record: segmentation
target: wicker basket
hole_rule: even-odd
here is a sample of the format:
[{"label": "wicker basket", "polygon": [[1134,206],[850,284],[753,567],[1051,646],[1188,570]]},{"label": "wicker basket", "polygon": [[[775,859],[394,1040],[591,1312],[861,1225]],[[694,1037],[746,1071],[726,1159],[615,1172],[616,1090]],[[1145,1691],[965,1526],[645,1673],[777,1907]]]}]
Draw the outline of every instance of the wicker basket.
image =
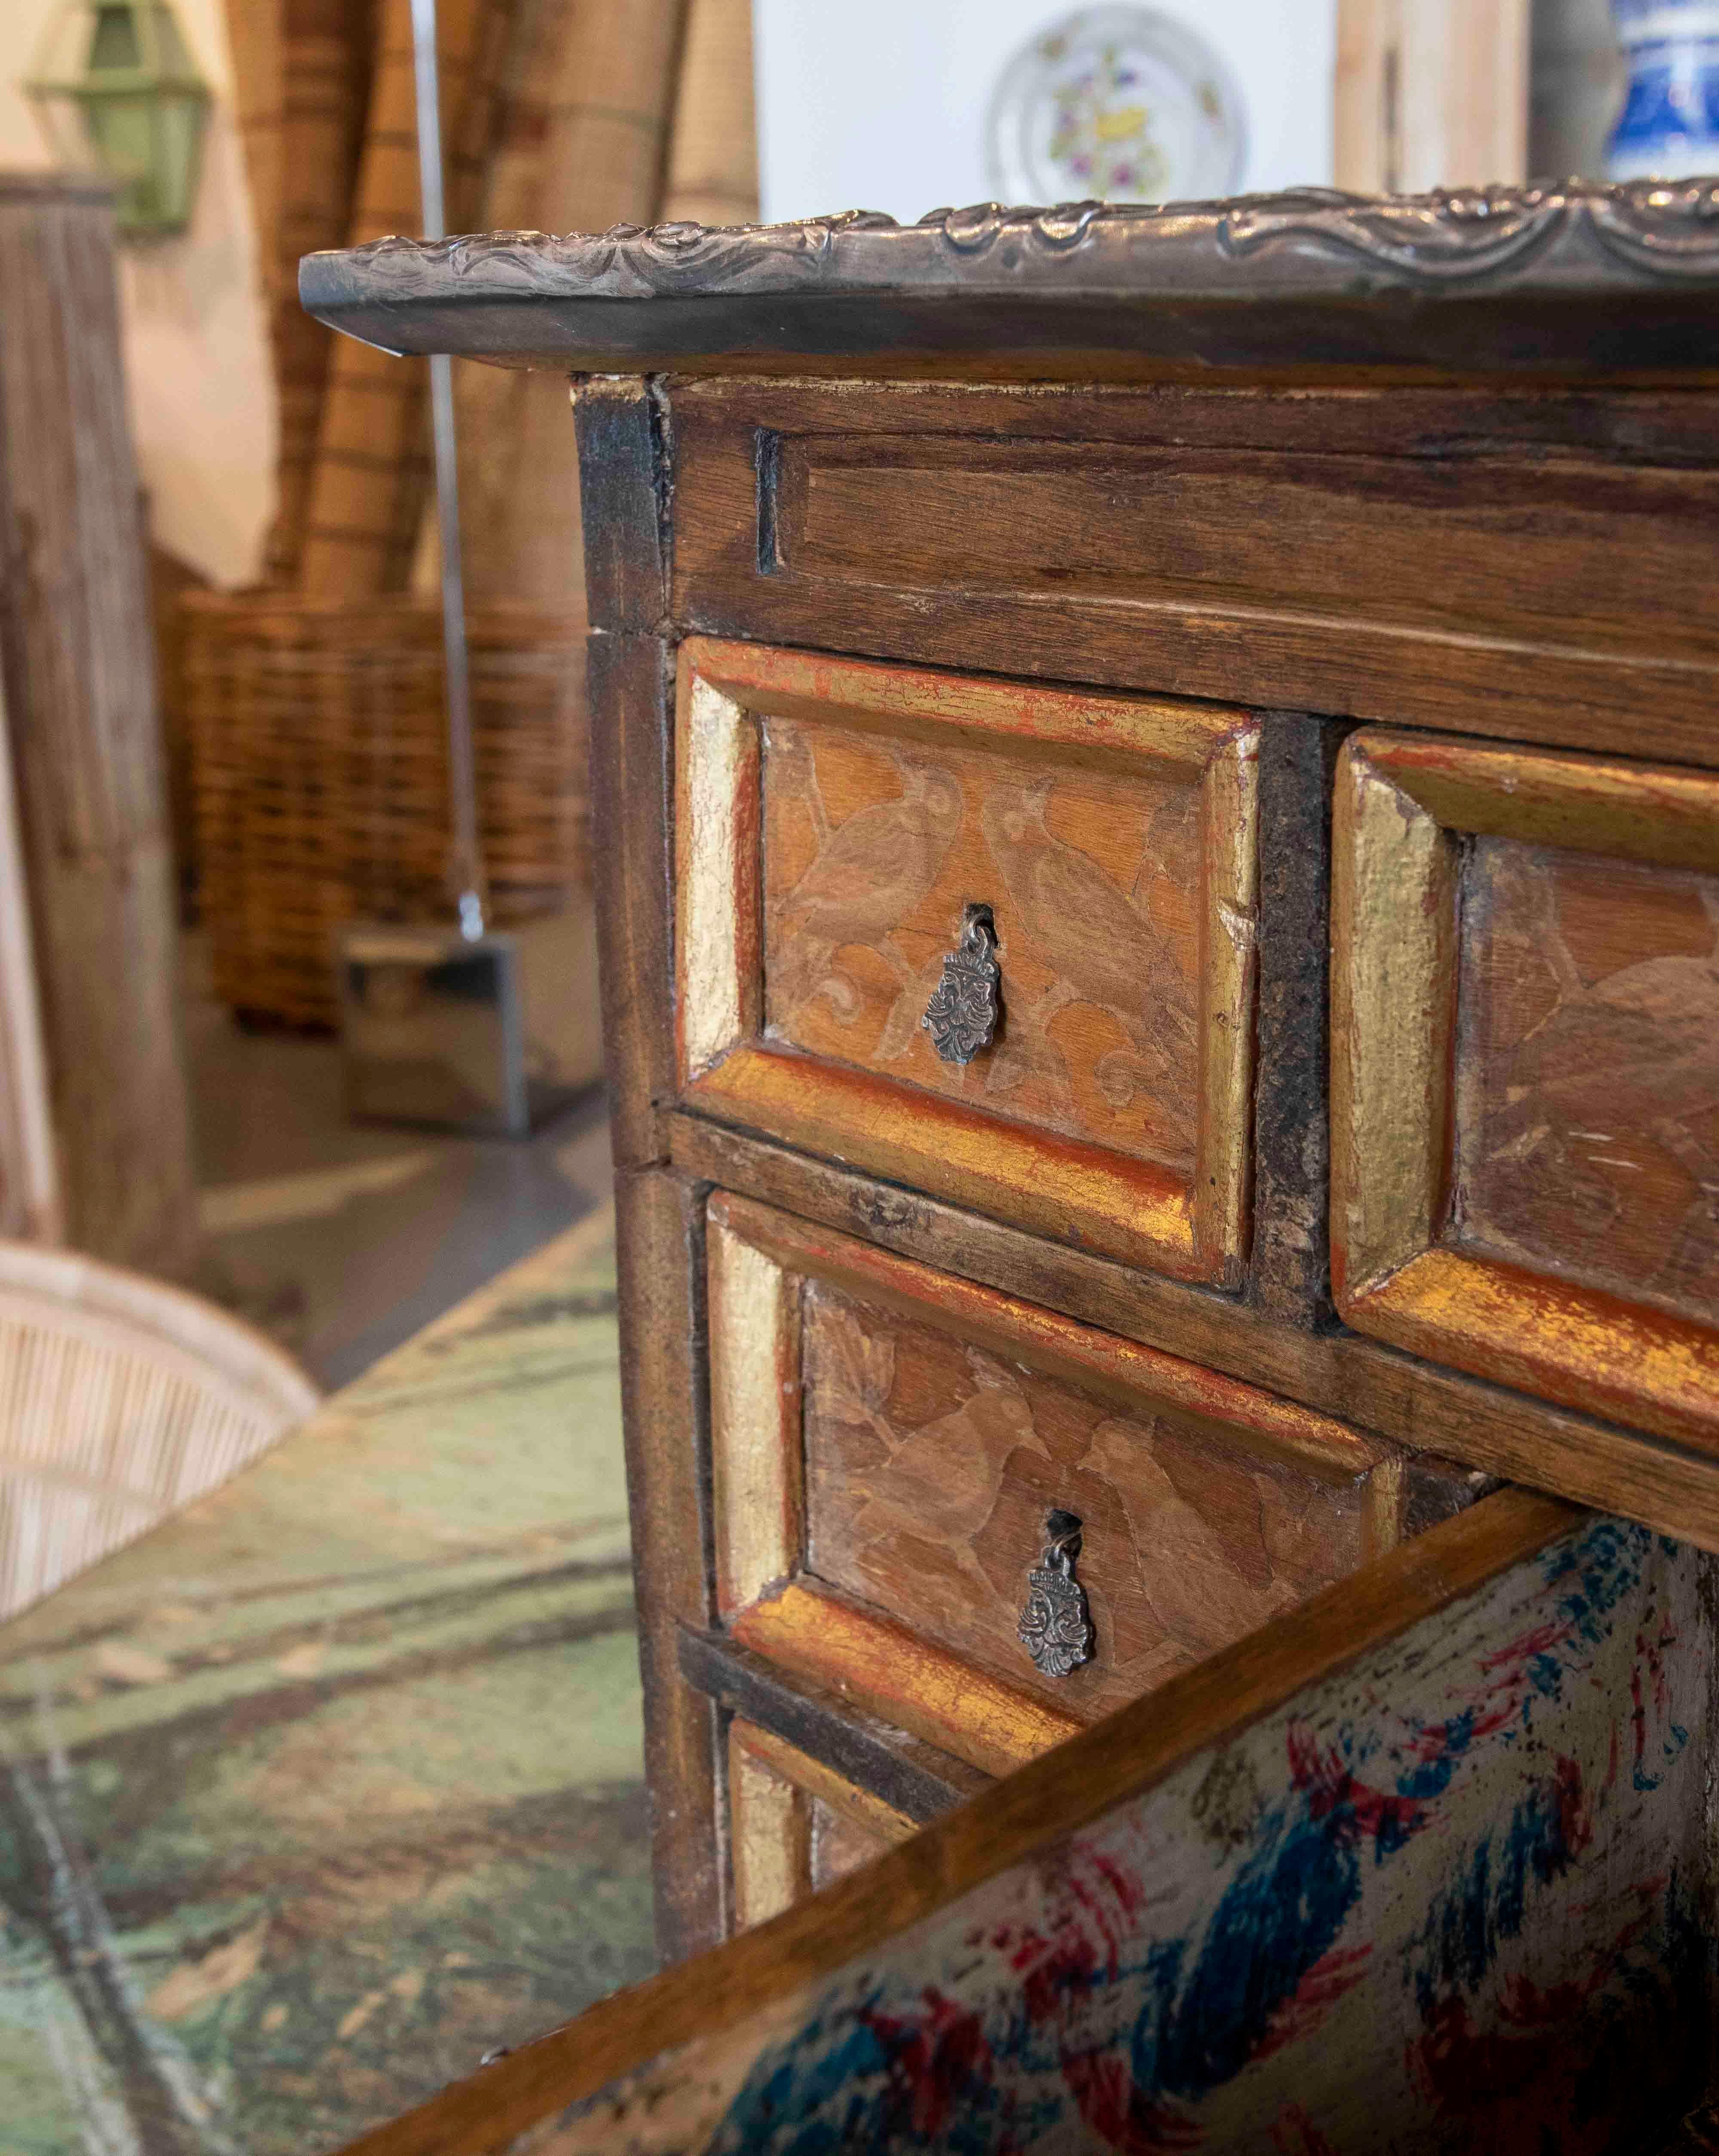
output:
[{"label": "wicker basket", "polygon": [[[203,915],[208,928],[215,993],[236,1011],[301,1025],[332,1026],[337,1019],[332,956],[336,930],[347,921],[439,918],[448,913],[448,808],[440,620],[435,608],[399,599],[337,608],[280,593],[188,595],[186,670]],[[554,910],[589,881],[589,813],[582,641],[566,618],[523,608],[475,613],[468,624],[480,825],[493,917],[502,926]]]},{"label": "wicker basket", "polygon": [[195,1296],[75,1253],[0,1240],[0,1618],[9,1617],[156,1523],[223,1483],[313,1412],[318,1392],[291,1360],[253,1328]]}]

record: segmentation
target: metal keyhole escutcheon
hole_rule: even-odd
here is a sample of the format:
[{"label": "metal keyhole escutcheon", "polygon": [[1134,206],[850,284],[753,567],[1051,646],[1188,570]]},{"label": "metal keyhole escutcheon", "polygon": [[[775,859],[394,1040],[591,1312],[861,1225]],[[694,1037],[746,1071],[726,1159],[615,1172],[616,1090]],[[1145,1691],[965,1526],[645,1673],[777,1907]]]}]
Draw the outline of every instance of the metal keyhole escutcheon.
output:
[{"label": "metal keyhole escutcheon", "polygon": [[1073,1573],[1081,1545],[1081,1522],[1078,1517],[1062,1510],[1052,1510],[1045,1519],[1047,1543],[1040,1563],[1028,1570],[1028,1595],[1019,1618],[1018,1635],[1037,1667],[1046,1675],[1061,1678],[1091,1658],[1094,1635],[1086,1594]]},{"label": "metal keyhole escutcheon", "polygon": [[988,904],[969,903],[964,910],[962,933],[957,948],[942,959],[942,976],[921,1020],[922,1028],[929,1031],[938,1055],[944,1061],[964,1065],[993,1040],[1000,1014],[1001,980],[993,911]]}]

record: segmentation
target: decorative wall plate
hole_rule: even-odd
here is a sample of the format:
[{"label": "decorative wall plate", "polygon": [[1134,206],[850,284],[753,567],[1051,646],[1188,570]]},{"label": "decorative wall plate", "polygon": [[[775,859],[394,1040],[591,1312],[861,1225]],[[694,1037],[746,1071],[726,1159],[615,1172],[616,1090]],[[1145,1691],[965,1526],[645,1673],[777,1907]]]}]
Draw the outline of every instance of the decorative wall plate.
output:
[{"label": "decorative wall plate", "polygon": [[1043,30],[1008,61],[994,95],[987,124],[987,152],[992,184],[1004,202],[1047,202],[1068,198],[1155,202],[1229,193],[1240,183],[1246,149],[1244,107],[1233,76],[1212,48],[1191,29],[1155,9],[1131,5],[1107,5],[1078,10]]}]

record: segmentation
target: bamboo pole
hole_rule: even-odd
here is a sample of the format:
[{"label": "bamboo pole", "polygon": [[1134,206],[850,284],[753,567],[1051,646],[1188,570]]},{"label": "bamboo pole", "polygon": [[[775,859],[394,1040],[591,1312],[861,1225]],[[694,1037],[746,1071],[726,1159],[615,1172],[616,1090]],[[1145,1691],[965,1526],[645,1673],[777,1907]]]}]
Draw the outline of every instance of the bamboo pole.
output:
[{"label": "bamboo pole", "polygon": [[283,121],[285,93],[282,0],[226,0],[226,18],[235,82],[234,116],[241,141],[266,298],[271,302],[278,288],[280,267],[277,245],[284,179]]},{"label": "bamboo pole", "polygon": [[662,218],[718,226],[754,223],[759,213],[759,169],[755,113],[751,0],[690,0],[670,141]]},{"label": "bamboo pole", "polygon": [[101,190],[41,176],[0,177],[0,647],[18,819],[28,885],[48,1075],[68,1238],[80,1248],[137,1269],[185,1277],[198,1248],[187,1084],[176,991],[176,904],[156,698],[152,632],[138,491],[121,369],[111,199]]},{"label": "bamboo pole", "polygon": [[354,0],[282,0],[282,92],[279,207],[271,240],[270,326],[279,399],[276,513],[266,555],[270,580],[291,583],[297,573],[332,332],[306,314],[297,300],[297,262],[303,254],[342,244],[346,239],[368,57],[368,13]]},{"label": "bamboo pole", "polygon": [[[573,7],[538,6],[526,35],[533,57],[506,111],[485,222],[497,227],[597,231],[619,222],[649,223],[658,214],[682,27],[683,0],[582,0]],[[582,550],[577,465],[565,379],[557,374],[504,374],[494,369],[460,369],[462,486],[470,477],[466,562],[474,604],[510,601],[571,611],[583,608]]]},{"label": "bamboo pole", "polygon": [[[427,476],[424,413],[425,369],[343,338],[333,353],[319,427],[300,578],[304,594],[313,598],[353,599],[400,591],[408,581]],[[409,0],[383,0],[370,105],[347,244],[358,246],[387,234],[420,230]],[[486,145],[492,85],[482,65],[503,12],[479,0],[441,0],[438,34],[443,122],[449,145],[446,187],[456,229],[475,204]]]},{"label": "bamboo pole", "polygon": [[1338,186],[1361,192],[1418,192],[1437,187],[1518,182],[1526,177],[1530,0],[1339,0],[1334,113],[1334,169]]}]

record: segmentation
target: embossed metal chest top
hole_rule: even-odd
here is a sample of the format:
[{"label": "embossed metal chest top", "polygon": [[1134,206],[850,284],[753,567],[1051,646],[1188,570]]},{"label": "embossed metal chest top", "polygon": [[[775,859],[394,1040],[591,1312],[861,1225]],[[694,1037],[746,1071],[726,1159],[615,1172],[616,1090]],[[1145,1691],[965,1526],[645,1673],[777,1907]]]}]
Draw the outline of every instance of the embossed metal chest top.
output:
[{"label": "embossed metal chest top", "polygon": [[[1462,1654],[1481,1677],[1381,1766],[1326,1755],[1289,1704],[1288,1751],[1223,1750],[1227,1691],[1296,1661],[1326,1623],[1435,1622],[1444,1560],[1403,1547],[1433,1526],[1455,1549],[1500,1478],[1719,1550],[1719,634],[1710,603],[1719,509],[1719,182],[1359,200],[1322,192],[1166,208],[953,210],[907,228],[862,213],[770,229],[395,240],[304,264],[312,311],[393,350],[454,352],[573,372],[587,547],[594,816],[621,1249],[629,1435],[664,1949],[703,1947],[830,1884],[1042,1755],[1043,1825],[1087,1817],[1054,1761],[1094,1759],[1092,1725],[1154,1707],[1219,1749],[1188,1799],[1203,1845],[1239,1871],[1318,1791],[1320,1863],[1412,1834],[1472,1712],[1501,1835],[1557,1817],[1569,1862],[1593,1812],[1486,1718],[1526,1665],[1484,1612]],[[1299,2047],[1258,2145],[1363,2147],[1323,2134],[1321,2018],[1377,1941],[1389,1945],[1390,2041],[1353,2015],[1392,2088],[1418,2045],[1500,2061],[1522,2031],[1451,1947],[1437,1969],[1423,1895],[1412,1950],[1371,1901],[1333,1962],[1296,1926],[1259,2044]],[[1648,1631],[1636,1665],[1606,1647],[1588,1702],[1656,1790],[1678,1739],[1608,1687],[1655,1685]],[[1549,2095],[1511,2112],[1495,2065],[1436,2132],[1503,2148],[1563,2117]],[[1156,2133],[1192,2132],[1158,2038],[1128,2054]],[[1525,1943],[1512,1999],[1599,1997],[1583,1972]],[[1675,1990],[1670,1945],[1640,1952]]]}]

